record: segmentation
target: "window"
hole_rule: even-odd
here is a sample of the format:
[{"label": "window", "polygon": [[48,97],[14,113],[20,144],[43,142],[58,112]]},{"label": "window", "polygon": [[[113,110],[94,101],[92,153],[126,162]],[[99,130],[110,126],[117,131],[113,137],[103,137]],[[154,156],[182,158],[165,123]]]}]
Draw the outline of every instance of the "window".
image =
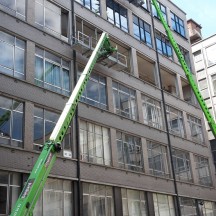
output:
[{"label": "window", "polygon": [[186,36],[185,33],[184,23],[182,19],[181,19],[173,13],[171,11],[171,19],[172,25],[172,29],[178,33],[182,36],[184,37]]},{"label": "window", "polygon": [[181,215],[184,216],[196,216],[197,214],[195,199],[188,198],[184,197],[180,197],[180,201]]},{"label": "window", "polygon": [[108,186],[93,184],[83,183],[83,215],[86,216],[94,216],[98,215],[105,216],[114,216],[114,203],[113,192],[112,187]]},{"label": "window", "polygon": [[147,205],[146,201],[145,194],[143,191],[139,191],[128,189],[123,189],[122,187],[121,192],[122,198],[123,212],[123,216],[147,216]]},{"label": "window", "polygon": [[72,192],[71,181],[65,180],[56,179],[52,178],[48,178],[41,194],[41,195],[38,200],[34,209],[33,214],[35,216],[55,216],[53,215],[60,216],[67,216],[72,215]]},{"label": "window", "polygon": [[184,152],[179,150],[173,149],[172,148],[172,153],[174,168],[175,174],[177,179],[180,180],[190,182],[192,181],[191,170],[190,166],[189,153]]},{"label": "window", "polygon": [[87,8],[91,10],[95,13],[100,14],[100,0],[74,0],[81,4],[85,6]]},{"label": "window", "polygon": [[[44,143],[48,140],[58,120],[59,116],[59,114],[40,108],[36,107],[34,107],[34,149],[36,150],[40,150],[40,149]],[[70,126],[69,128],[62,143],[63,149],[66,150],[71,150],[71,141]]]},{"label": "window", "polygon": [[126,9],[119,4],[112,0],[106,0],[107,8],[107,17],[108,21],[115,25],[123,30],[123,31],[128,32],[128,28],[127,13],[127,9]]},{"label": "window", "polygon": [[144,119],[144,123],[156,128],[161,129],[163,128],[163,122],[161,110],[161,106],[160,102],[148,97],[143,95],[142,98],[142,106]]},{"label": "window", "polygon": [[173,54],[171,45],[169,41],[166,36],[161,33],[157,31],[156,32],[156,42],[157,50],[160,54],[164,55],[169,58],[173,60]]},{"label": "window", "polygon": [[207,186],[212,186],[212,184],[210,172],[208,159],[205,158],[200,156],[195,156],[196,170],[197,176],[199,180],[199,184]]},{"label": "window", "polygon": [[[215,96],[216,94],[216,74],[214,74],[210,77],[212,78],[212,83],[214,94]],[[206,89],[208,87],[207,84],[207,79],[206,82]]]},{"label": "window", "polygon": [[0,32],[0,48],[1,52],[0,63],[0,72],[9,75],[13,76],[17,78],[24,79],[25,73],[25,41],[18,39],[18,38],[8,34],[1,31]]},{"label": "window", "polygon": [[148,10],[149,8],[148,1],[146,0],[142,0],[141,5],[140,6],[145,9]]},{"label": "window", "polygon": [[194,55],[194,59],[195,63],[197,63],[203,60],[203,56],[202,55],[201,50],[196,51],[193,55]]},{"label": "window", "polygon": [[214,65],[216,62],[216,44],[215,44],[213,45],[212,45],[207,48],[206,47],[207,62],[208,66]]},{"label": "window", "polygon": [[0,0],[0,9],[1,7],[5,10],[22,19],[25,19],[26,11],[26,0]]},{"label": "window", "polygon": [[199,119],[193,116],[189,115],[188,116],[188,120],[190,127],[191,132],[191,136],[192,140],[198,142],[202,144],[203,142],[204,144],[203,130],[201,122],[201,119]]},{"label": "window", "polygon": [[99,164],[110,165],[111,165],[111,159],[110,144],[109,133],[109,129],[92,123],[81,120],[80,121],[80,138],[81,160],[82,160]]},{"label": "window", "polygon": [[203,216],[212,216],[216,215],[216,204],[213,202],[208,201],[204,201],[204,205],[203,203],[202,208]]},{"label": "window", "polygon": [[[91,105],[96,106],[103,109],[107,109],[107,103],[106,84],[106,78],[92,72],[90,76],[89,80],[83,93],[81,97],[81,101],[84,102],[85,102]],[[81,67],[78,67],[79,72],[79,76],[81,75],[82,69]]]},{"label": "window", "polygon": [[[166,7],[162,4],[159,2],[157,2],[159,7],[166,22],[167,22],[167,16]],[[159,20],[160,18],[153,4],[152,5],[152,10],[153,16],[157,17]]]},{"label": "window", "polygon": [[117,131],[116,138],[117,136],[116,144],[117,142],[118,155],[118,159],[119,167],[131,170],[140,171],[144,170],[143,169],[142,151],[141,144],[141,139],[137,137],[122,133],[122,132]]},{"label": "window", "polygon": [[168,123],[169,131],[171,133],[178,136],[185,137],[185,135],[183,123],[183,116],[182,112],[174,108],[167,105],[166,106],[166,111]]},{"label": "window", "polygon": [[118,83],[114,82],[113,83],[112,87],[113,89],[113,97],[115,113],[116,113],[134,120],[137,120],[137,111],[136,98],[135,94],[136,94],[135,90],[133,90],[122,85]]},{"label": "window", "polygon": [[0,144],[9,145],[17,147],[23,147],[23,128],[24,124],[23,113],[24,112],[23,103],[19,101],[0,96]]},{"label": "window", "polygon": [[21,191],[21,174],[13,172],[13,173],[4,171],[0,171],[0,211],[0,215],[9,215],[11,212],[13,207],[14,207],[17,200]]},{"label": "window", "polygon": [[190,69],[191,70],[192,70],[191,65],[189,51],[182,47],[183,46],[178,45],[181,52],[184,58],[184,59],[187,64],[187,65]]},{"label": "window", "polygon": [[69,23],[68,18],[69,14],[68,11],[48,1],[44,0],[36,0],[35,3],[35,22],[37,26],[43,28],[51,33],[56,35],[57,36],[63,36],[62,39],[67,39],[69,36]]},{"label": "window", "polygon": [[155,216],[175,216],[175,212],[174,207],[173,198],[172,196],[159,194],[154,193],[153,196],[154,206],[155,212]]},{"label": "window", "polygon": [[51,53],[36,47],[35,62],[35,84],[37,85],[56,92],[62,94],[69,96],[70,94],[70,87],[69,62],[59,57],[54,55]]},{"label": "window", "polygon": [[169,177],[169,171],[167,155],[167,148],[164,146],[151,141],[147,141],[148,152],[148,156],[149,168],[150,173],[156,176]]},{"label": "window", "polygon": [[134,15],[133,16],[133,25],[134,37],[137,39],[142,41],[148,45],[148,46],[152,47],[151,32],[151,30],[150,25],[145,22],[138,17]]}]

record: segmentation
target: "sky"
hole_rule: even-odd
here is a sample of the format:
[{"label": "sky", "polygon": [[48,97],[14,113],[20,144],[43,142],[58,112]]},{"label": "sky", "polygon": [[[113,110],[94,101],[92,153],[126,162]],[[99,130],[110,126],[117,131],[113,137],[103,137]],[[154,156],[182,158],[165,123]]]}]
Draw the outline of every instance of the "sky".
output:
[{"label": "sky", "polygon": [[203,39],[204,39],[214,34],[216,34],[216,0],[172,0],[174,4],[175,4],[185,12],[186,12],[187,19],[193,18],[192,19],[202,26],[202,33]]}]

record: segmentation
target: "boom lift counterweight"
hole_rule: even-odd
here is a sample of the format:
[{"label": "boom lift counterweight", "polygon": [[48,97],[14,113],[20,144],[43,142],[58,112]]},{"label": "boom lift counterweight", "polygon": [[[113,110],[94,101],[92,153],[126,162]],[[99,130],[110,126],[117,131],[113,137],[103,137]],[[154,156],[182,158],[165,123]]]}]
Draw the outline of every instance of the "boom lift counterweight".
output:
[{"label": "boom lift counterweight", "polygon": [[107,32],[103,32],[88,62],[75,87],[68,101],[65,106],[63,111],[52,133],[49,140],[45,143],[42,151],[22,191],[10,216],[28,216],[33,215],[33,210],[45,184],[50,171],[54,164],[56,159],[57,153],[61,151],[61,143],[64,138],[71,121],[75,113],[77,105],[84,89],[85,89],[87,83],[90,76],[92,70],[97,61],[107,57],[117,50],[111,46]]}]

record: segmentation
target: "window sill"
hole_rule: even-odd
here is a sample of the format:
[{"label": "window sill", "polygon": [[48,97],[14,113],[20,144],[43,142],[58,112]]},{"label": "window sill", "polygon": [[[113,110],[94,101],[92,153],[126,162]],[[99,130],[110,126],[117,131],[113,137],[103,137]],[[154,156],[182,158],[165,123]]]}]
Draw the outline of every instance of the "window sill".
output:
[{"label": "window sill", "polygon": [[188,41],[188,38],[185,38],[187,37],[180,34],[180,33],[173,29],[172,30],[172,31],[185,40]]}]

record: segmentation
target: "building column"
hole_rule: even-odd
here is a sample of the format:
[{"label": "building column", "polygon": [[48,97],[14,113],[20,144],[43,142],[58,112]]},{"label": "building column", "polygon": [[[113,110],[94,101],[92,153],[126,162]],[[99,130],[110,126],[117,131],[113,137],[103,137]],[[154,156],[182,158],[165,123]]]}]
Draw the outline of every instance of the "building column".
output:
[{"label": "building column", "polygon": [[189,152],[189,156],[191,168],[191,173],[194,184],[198,184],[199,182],[198,177],[197,179],[196,166],[194,159],[193,153],[191,152]]},{"label": "building column", "polygon": [[111,153],[112,159],[111,157],[112,163],[112,164],[114,167],[118,167],[118,153],[116,141],[116,130],[112,128],[110,128],[110,139]]},{"label": "building column", "polygon": [[153,197],[153,193],[150,192],[146,192],[147,203],[148,215],[151,216],[155,216],[154,203]]},{"label": "building column", "polygon": [[137,55],[136,48],[135,50],[132,46],[131,49],[131,59],[130,57],[131,61],[132,72],[135,77],[139,78],[138,63],[137,59]]},{"label": "building column", "polygon": [[33,42],[29,41],[27,41],[26,46],[26,81],[31,83],[34,84],[35,72],[35,44]]},{"label": "building column", "polygon": [[148,152],[147,141],[146,139],[142,137],[141,139],[142,151],[144,166],[144,172],[148,174],[149,174],[149,167],[148,156]]},{"label": "building column", "polygon": [[133,15],[131,10],[127,10],[128,20],[128,33],[131,35],[133,35]]},{"label": "building column", "polygon": [[34,25],[35,23],[35,1],[26,1],[26,19],[28,23]]},{"label": "building column", "polygon": [[191,140],[191,131],[189,123],[187,117],[187,113],[184,111],[182,111],[183,115],[183,118],[185,130],[185,137],[190,140]]},{"label": "building column", "polygon": [[108,109],[109,111],[114,113],[114,105],[113,96],[112,83],[112,79],[109,77],[106,78],[107,84],[107,95]]},{"label": "building column", "polygon": [[142,108],[142,101],[141,92],[137,90],[136,91],[136,97],[137,107],[138,121],[142,123],[144,122],[144,120]]},{"label": "building column", "polygon": [[106,4],[106,0],[100,0],[100,7],[101,17],[105,19],[106,21],[107,19],[107,15]]},{"label": "building column", "polygon": [[184,100],[183,91],[182,87],[181,76],[178,74],[176,74],[176,78],[177,82],[178,92],[180,99]]},{"label": "building column", "polygon": [[[24,145],[24,149],[32,151],[33,150],[34,132],[34,104],[30,102],[26,102],[25,104],[24,113]],[[31,128],[30,126],[31,124]]]},{"label": "building column", "polygon": [[122,201],[121,188],[119,187],[115,187],[113,188],[114,196],[114,208],[115,216],[123,216],[123,210]]}]

